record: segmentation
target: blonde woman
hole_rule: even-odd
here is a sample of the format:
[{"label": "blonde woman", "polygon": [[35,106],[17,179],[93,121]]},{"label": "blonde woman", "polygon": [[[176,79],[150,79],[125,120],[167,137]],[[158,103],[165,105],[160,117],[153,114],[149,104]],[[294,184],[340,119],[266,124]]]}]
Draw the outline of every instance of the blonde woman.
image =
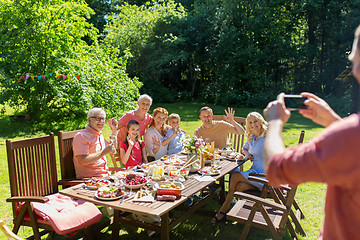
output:
[{"label": "blonde woman", "polygon": [[215,216],[212,220],[213,224],[219,222],[225,219],[226,213],[233,198],[234,191],[240,191],[240,192],[259,188],[260,189],[262,188],[262,184],[255,182],[247,180],[250,173],[264,173],[263,154],[264,145],[265,139],[265,135],[267,130],[268,124],[264,119],[260,113],[256,112],[252,112],[247,115],[246,121],[246,129],[245,133],[247,137],[247,141],[242,148],[242,152],[245,156],[245,159],[250,159],[253,163],[251,168],[247,171],[239,171],[238,169],[234,171],[231,177],[229,191],[225,201]]}]

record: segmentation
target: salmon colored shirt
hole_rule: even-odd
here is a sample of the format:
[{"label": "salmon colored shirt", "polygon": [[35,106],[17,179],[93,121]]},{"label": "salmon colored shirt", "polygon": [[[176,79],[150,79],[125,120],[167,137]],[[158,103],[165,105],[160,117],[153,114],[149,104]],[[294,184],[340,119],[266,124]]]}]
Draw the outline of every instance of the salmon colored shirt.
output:
[{"label": "salmon colored shirt", "polygon": [[73,140],[73,144],[74,160],[73,158],[77,178],[99,177],[103,177],[109,175],[109,170],[107,166],[107,162],[105,156],[94,162],[90,164],[85,164],[79,161],[76,157],[78,155],[87,155],[91,154],[96,153],[104,149],[107,144],[103,136],[101,131],[99,132],[95,130],[89,126],[84,127],[86,128],[76,134]]},{"label": "salmon colored shirt", "polygon": [[145,117],[142,121],[137,118],[135,114],[135,110],[134,110],[127,112],[123,117],[122,116],[118,122],[119,124],[122,123],[123,125],[123,127],[119,130],[118,135],[118,142],[125,142],[126,130],[127,123],[131,120],[136,120],[140,125],[140,138],[144,135],[145,131],[149,125],[151,121],[152,117],[147,113],[146,112]]},{"label": "salmon colored shirt", "polygon": [[208,129],[207,129],[202,126],[195,130],[194,135],[199,138],[200,136],[205,142],[206,138],[209,138],[210,140],[215,142],[215,147],[219,148],[221,149],[226,147],[226,143],[227,139],[229,133],[236,133],[236,131],[235,127],[231,124],[227,122],[223,121],[213,121],[213,127]]},{"label": "salmon colored shirt", "polygon": [[325,216],[322,233],[320,235],[319,239],[334,240],[360,239],[360,144],[360,114],[354,114],[341,121],[337,121],[332,124],[314,139],[297,147],[289,148],[283,153],[274,155],[269,162],[267,173],[267,177],[271,185],[276,186],[287,183],[294,186],[305,182],[320,182],[327,183],[327,189],[325,207]]}]

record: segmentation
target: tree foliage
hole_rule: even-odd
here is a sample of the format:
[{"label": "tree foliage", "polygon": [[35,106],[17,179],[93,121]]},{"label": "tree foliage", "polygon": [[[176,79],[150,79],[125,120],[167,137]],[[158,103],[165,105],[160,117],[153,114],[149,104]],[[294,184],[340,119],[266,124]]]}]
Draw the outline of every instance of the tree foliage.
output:
[{"label": "tree foliage", "polygon": [[[1,0],[0,34],[0,66],[2,73],[5,77],[1,84],[2,90],[0,94],[0,104],[8,103],[12,107],[22,110],[23,107],[29,118],[43,124],[47,128],[56,127],[55,123],[85,118],[88,109],[95,106],[102,107],[113,116],[118,116],[125,110],[130,108],[139,94],[138,90],[142,84],[135,78],[129,78],[126,72],[127,56],[120,58],[117,48],[97,44],[97,30],[86,21],[93,12],[84,1],[46,0],[35,1],[31,0],[21,0],[9,1]],[[27,74],[32,75],[47,75],[45,79],[21,78]],[[69,79],[57,78],[56,72],[70,76]],[[82,38],[87,37],[92,39],[93,44],[89,46]],[[73,77],[79,75],[79,79]],[[15,80],[17,77],[20,81]]]},{"label": "tree foliage", "polygon": [[[129,73],[133,76],[137,76],[144,84],[143,90],[152,93],[164,101],[179,98],[193,98],[214,103],[262,107],[280,91],[292,92],[311,91],[323,96],[344,94],[345,90],[335,79],[345,68],[349,64],[344,53],[350,50],[353,33],[358,23],[355,16],[359,13],[359,2],[354,0],[339,1],[327,0],[322,1],[312,0],[276,0],[272,1],[252,0],[203,0],[189,1],[177,0],[176,3],[184,3],[186,8],[178,15],[179,6],[172,1],[155,1],[139,6],[125,4],[119,8],[119,13],[114,20],[114,24],[108,26],[108,43],[128,49],[135,57],[129,60]],[[150,6],[166,6],[167,16],[157,17]]]}]

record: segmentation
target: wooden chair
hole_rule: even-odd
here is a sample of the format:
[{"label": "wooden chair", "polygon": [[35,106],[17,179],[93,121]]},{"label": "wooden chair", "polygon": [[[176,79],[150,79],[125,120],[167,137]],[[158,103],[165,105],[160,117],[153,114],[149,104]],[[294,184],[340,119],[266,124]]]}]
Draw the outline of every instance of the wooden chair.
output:
[{"label": "wooden chair", "polygon": [[67,186],[75,185],[83,182],[84,181],[80,179],[76,179],[75,166],[74,168],[73,157],[73,148],[72,144],[74,136],[81,130],[76,130],[67,132],[59,131],[58,134],[59,155],[60,159],[61,174],[62,179],[58,183],[63,186],[66,181]]},{"label": "wooden chair", "polygon": [[[296,218],[298,223],[295,223],[297,226],[298,231],[304,235],[305,235],[305,233],[300,224],[300,219],[304,219],[305,217],[304,213],[303,212],[297,203],[295,199],[294,198],[293,206],[296,212]],[[262,191],[258,190],[249,190],[244,192],[246,193],[257,196],[261,196]],[[299,144],[303,143],[305,132],[306,131],[302,130],[299,137],[298,144]],[[266,177],[266,175],[264,174],[258,174],[250,173],[250,176],[256,177]],[[278,188],[277,192],[280,192],[289,190],[289,188],[286,188],[288,187],[284,185],[282,190],[279,190]],[[265,197],[269,198],[273,198],[270,194],[270,192],[268,192],[268,193]],[[283,200],[282,196],[280,194],[279,198]],[[257,178],[257,181],[261,181],[259,180],[261,179]]]},{"label": "wooden chair", "polygon": [[246,224],[239,239],[246,239],[247,236],[252,226],[263,229],[270,230],[275,240],[281,240],[280,235],[284,234],[287,227],[293,239],[298,239],[297,235],[289,219],[289,213],[291,209],[295,195],[297,187],[292,187],[287,192],[284,205],[279,203],[268,200],[261,197],[239,192],[235,192],[234,196],[240,199],[235,205],[227,214],[226,219]]},{"label": "wooden chair", "polygon": [[[231,140],[232,138],[233,145],[233,149],[237,152],[241,152],[241,148],[244,144],[244,134],[239,135],[237,134],[232,134],[232,133],[228,136]],[[234,120],[237,122],[245,129],[246,118],[240,117],[234,117]],[[213,120],[219,120],[217,121],[224,120],[225,122],[225,116],[223,115],[213,115]]]},{"label": "wooden chair", "polygon": [[[121,167],[123,168],[125,167],[123,163],[121,162],[120,157],[120,153],[117,149],[115,153],[111,153],[110,156],[114,167]],[[119,166],[118,165],[119,162]]]},{"label": "wooden chair", "polygon": [[[14,226],[13,231],[16,235],[21,225],[32,227],[35,239],[41,239],[41,235],[54,231],[51,222],[35,215],[34,209],[31,203],[44,203],[49,202],[49,198],[45,196],[58,193],[57,175],[54,136],[52,132],[47,136],[39,137],[15,141],[6,140],[9,173],[11,196],[6,201],[12,203],[12,207],[14,219]],[[78,227],[87,226],[93,222],[100,220],[98,213],[93,219],[90,215],[91,222],[85,222]],[[84,235],[90,236],[88,229],[84,229]],[[45,229],[40,234],[39,229]]]},{"label": "wooden chair", "polygon": [[[300,218],[304,216],[300,208],[295,200],[295,195],[297,187],[290,187],[286,185],[282,185],[281,188],[274,188],[269,185],[266,179],[250,176],[248,180],[258,181],[264,184],[264,186],[258,197],[252,194],[236,192],[234,196],[243,200],[238,201],[232,209],[227,213],[227,219],[230,220],[245,223],[245,226],[239,239],[246,239],[246,238],[252,225],[253,226],[271,231],[275,239],[281,239],[280,235],[285,233],[286,226],[294,240],[298,238],[295,231],[290,221],[289,216],[300,234],[304,236],[306,235],[300,223]],[[304,131],[301,131],[299,143],[303,143]],[[295,208],[297,214],[294,214],[292,208]],[[270,198],[275,201],[270,201],[264,198]],[[266,176],[264,175],[256,174],[259,176]]]},{"label": "wooden chair", "polygon": [[[44,196],[58,192],[56,162],[54,140],[53,132],[48,136],[15,141],[6,140],[9,173],[11,193],[11,197],[6,200],[12,203],[12,207],[14,219],[14,226],[13,231],[16,235],[21,225],[32,227],[35,239],[40,239],[40,236],[47,233],[49,231],[43,231],[41,235],[39,232],[39,228],[51,231],[52,229],[49,225],[38,223],[30,203],[33,202],[39,202],[44,203],[49,200]],[[25,218],[27,213],[30,218]],[[21,203],[25,204],[21,207]]]},{"label": "wooden chair", "polygon": [[0,221],[0,228],[8,239],[11,240],[26,240],[24,239],[19,237],[11,231],[5,223],[1,219]]}]

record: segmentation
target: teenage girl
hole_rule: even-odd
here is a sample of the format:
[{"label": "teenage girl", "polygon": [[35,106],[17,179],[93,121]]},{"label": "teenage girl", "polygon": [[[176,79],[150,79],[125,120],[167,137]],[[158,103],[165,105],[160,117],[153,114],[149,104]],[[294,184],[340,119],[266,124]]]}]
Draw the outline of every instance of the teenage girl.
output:
[{"label": "teenage girl", "polygon": [[122,162],[125,166],[126,168],[135,166],[144,163],[148,163],[146,155],[147,156],[144,142],[140,140],[140,124],[135,120],[131,120],[127,123],[126,130],[126,137],[124,142],[120,142],[119,146],[121,163]]}]

